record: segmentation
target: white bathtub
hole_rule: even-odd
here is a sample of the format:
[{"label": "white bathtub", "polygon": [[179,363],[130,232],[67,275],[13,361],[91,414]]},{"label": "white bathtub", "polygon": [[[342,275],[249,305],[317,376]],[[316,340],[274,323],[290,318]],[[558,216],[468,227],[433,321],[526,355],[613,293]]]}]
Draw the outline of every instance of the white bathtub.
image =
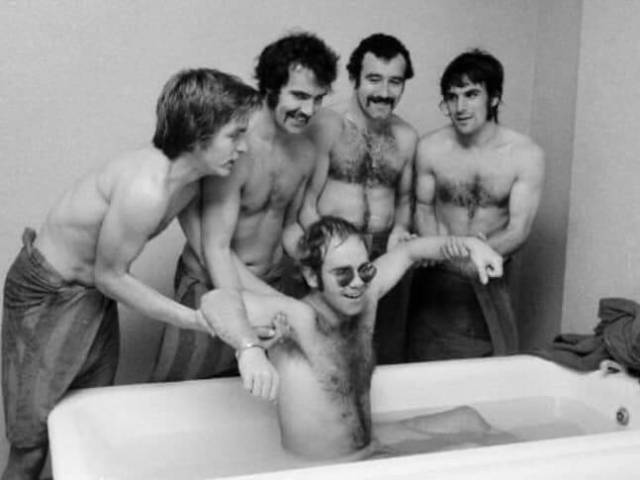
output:
[{"label": "white bathtub", "polygon": [[286,454],[279,446],[279,433],[274,406],[246,395],[237,379],[225,379],[98,388],[76,392],[66,397],[50,415],[49,424],[54,479],[202,479],[233,476],[238,478],[283,479],[449,479],[580,479],[640,479],[640,383],[622,373],[605,375],[602,371],[580,374],[535,357],[521,355],[512,357],[388,366],[375,369],[372,390],[374,420],[448,408],[463,404],[475,406],[492,425],[529,440],[516,443],[330,465],[310,464]]}]

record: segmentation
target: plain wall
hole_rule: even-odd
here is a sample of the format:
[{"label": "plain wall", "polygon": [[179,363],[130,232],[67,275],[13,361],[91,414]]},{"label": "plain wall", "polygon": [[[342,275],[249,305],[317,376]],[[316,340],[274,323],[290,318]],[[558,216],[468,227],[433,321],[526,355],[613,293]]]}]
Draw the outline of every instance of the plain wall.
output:
[{"label": "plain wall", "polygon": [[600,298],[612,296],[640,300],[640,215],[637,208],[640,203],[640,98],[636,92],[636,84],[640,76],[640,2],[629,0],[611,2],[604,0],[590,0],[584,2],[577,95],[573,172],[572,176],[563,317],[562,327],[565,331],[590,333],[597,322],[598,302]]},{"label": "plain wall", "polygon": [[[506,78],[501,122],[527,134],[540,133],[542,147],[563,156],[567,149],[564,138],[556,141],[544,125],[556,115],[572,119],[572,102],[566,102],[550,115],[532,106],[554,87],[553,69],[565,65],[561,58],[569,58],[561,86],[569,84],[577,47],[572,36],[569,47],[556,48],[555,42],[563,37],[563,21],[569,21],[571,36],[579,24],[579,3],[572,1],[563,6],[554,6],[555,2],[528,0],[408,0],[392,3],[385,0],[327,0],[320,2],[293,0],[147,1],[96,1],[0,2],[0,200],[2,204],[0,238],[0,279],[4,277],[19,248],[22,229],[27,225],[38,227],[52,202],[82,174],[121,152],[147,144],[153,134],[155,102],[162,86],[171,74],[184,67],[209,66],[233,72],[250,82],[255,58],[265,45],[295,27],[313,31],[341,54],[340,75],[329,103],[346,99],[352,91],[343,67],[351,51],[362,37],[380,30],[397,36],[410,48],[417,76],[409,81],[398,111],[422,133],[446,123],[437,107],[439,77],[446,64],[461,51],[476,46],[490,50],[505,64]],[[118,379],[121,384],[146,380],[160,339],[161,324],[122,307],[121,311],[122,355]],[[176,224],[150,243],[133,267],[134,274],[169,296],[175,264],[183,239]],[[532,303],[536,304],[555,292],[561,267],[543,270],[545,254],[557,258],[556,252],[543,251],[533,278],[552,277],[553,292],[539,285]],[[556,207],[544,206],[536,224],[560,228],[552,242],[560,248],[565,234]],[[553,182],[549,196],[563,203],[568,184]],[[548,310],[544,311],[554,325],[559,323],[560,311]],[[554,232],[547,230],[537,241],[547,242]],[[7,444],[0,440],[0,455],[6,455]],[[528,284],[517,280],[521,292]]]},{"label": "plain wall", "polygon": [[566,244],[567,240],[566,228],[569,212],[569,200],[573,154],[573,138],[582,0],[540,0],[539,5],[535,47],[535,65],[531,125],[530,134],[545,150],[545,182],[537,217],[529,237],[520,254],[516,258],[515,306],[519,324],[521,349],[525,350],[545,345],[559,332],[564,288]]}]

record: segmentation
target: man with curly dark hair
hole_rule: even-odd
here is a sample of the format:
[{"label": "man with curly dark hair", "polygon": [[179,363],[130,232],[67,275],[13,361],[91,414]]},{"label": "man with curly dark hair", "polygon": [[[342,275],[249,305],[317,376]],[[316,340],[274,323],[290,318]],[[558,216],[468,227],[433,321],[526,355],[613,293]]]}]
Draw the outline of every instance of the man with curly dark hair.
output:
[{"label": "man with curly dark hair", "polygon": [[[352,97],[348,103],[332,109],[322,109],[310,124],[309,132],[321,151],[317,172],[307,192],[300,218],[302,228],[324,215],[335,215],[349,220],[365,234],[372,258],[377,257],[393,246],[409,237],[411,218],[411,203],[410,198],[413,162],[418,136],[413,127],[394,113],[404,91],[406,82],[415,75],[409,52],[402,42],[393,36],[377,32],[363,39],[350,56],[347,69],[354,88]],[[404,360],[404,313],[408,300],[408,280],[404,280],[381,304],[376,336],[379,363],[396,363]]]},{"label": "man with curly dark hair", "polygon": [[[336,78],[338,56],[320,39],[311,33],[300,32],[285,36],[267,46],[259,56],[255,71],[259,90],[263,97],[263,106],[251,120],[247,136],[248,150],[240,159],[230,177],[221,183],[212,177],[204,180],[202,199],[181,217],[181,224],[188,240],[179,262],[175,285],[178,301],[197,308],[202,294],[214,288],[245,288],[265,292],[280,288],[283,275],[281,239],[284,227],[295,221],[308,180],[314,171],[316,154],[314,145],[303,132]],[[153,376],[155,381],[169,381],[210,377],[235,373],[237,359],[245,385],[253,394],[267,398],[274,398],[278,383],[277,374],[257,342],[249,341],[235,351],[221,341],[191,331],[168,327],[165,332]],[[245,311],[241,304],[233,315],[239,322],[248,325]]]}]

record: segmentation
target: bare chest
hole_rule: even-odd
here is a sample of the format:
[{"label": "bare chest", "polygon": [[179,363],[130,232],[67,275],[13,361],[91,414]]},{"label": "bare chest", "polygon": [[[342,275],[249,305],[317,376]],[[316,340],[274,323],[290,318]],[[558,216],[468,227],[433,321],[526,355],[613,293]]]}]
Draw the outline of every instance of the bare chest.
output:
[{"label": "bare chest", "polygon": [[330,154],[329,177],[336,180],[370,186],[382,186],[394,188],[398,181],[405,161],[395,138],[390,131],[385,133],[369,133],[361,131],[353,124],[347,123],[339,139],[334,146]]},{"label": "bare chest", "polygon": [[511,190],[516,178],[515,166],[509,160],[508,153],[503,149],[485,155],[460,155],[440,160],[436,164],[434,171],[436,182],[436,198],[440,203],[469,208],[507,208]]},{"label": "bare chest", "polygon": [[269,210],[280,211],[285,210],[292,201],[301,185],[305,182],[309,174],[308,169],[303,162],[299,163],[287,156],[282,155],[276,156],[263,155],[252,160],[248,180],[243,187],[241,205],[241,210],[246,214]]}]

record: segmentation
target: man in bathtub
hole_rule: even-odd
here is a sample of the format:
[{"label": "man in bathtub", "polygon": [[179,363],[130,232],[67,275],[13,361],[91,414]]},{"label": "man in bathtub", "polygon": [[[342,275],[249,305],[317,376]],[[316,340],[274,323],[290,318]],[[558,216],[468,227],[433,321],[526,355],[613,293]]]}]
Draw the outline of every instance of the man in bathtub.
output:
[{"label": "man in bathtub", "polygon": [[[312,224],[300,241],[299,248],[303,275],[312,291],[300,301],[283,295],[262,295],[249,291],[215,289],[202,297],[201,310],[214,329],[221,329],[234,313],[240,300],[245,304],[250,321],[257,326],[267,323],[271,319],[281,334],[281,341],[270,347],[270,356],[280,375],[280,386],[277,405],[284,447],[291,452],[313,459],[342,458],[353,454],[357,457],[380,451],[373,437],[369,397],[371,377],[375,363],[372,340],[378,302],[415,262],[450,258],[465,259],[476,269],[481,283],[502,274],[502,258],[482,241],[473,237],[437,237],[414,239],[402,243],[371,262],[360,230],[341,218],[327,216]],[[462,407],[449,411],[376,426],[375,436],[384,445],[414,440],[423,441],[431,439],[438,434],[451,438],[451,434],[464,433],[471,437],[484,435],[492,429],[472,408]],[[260,344],[248,343],[238,351],[263,348]]]}]

